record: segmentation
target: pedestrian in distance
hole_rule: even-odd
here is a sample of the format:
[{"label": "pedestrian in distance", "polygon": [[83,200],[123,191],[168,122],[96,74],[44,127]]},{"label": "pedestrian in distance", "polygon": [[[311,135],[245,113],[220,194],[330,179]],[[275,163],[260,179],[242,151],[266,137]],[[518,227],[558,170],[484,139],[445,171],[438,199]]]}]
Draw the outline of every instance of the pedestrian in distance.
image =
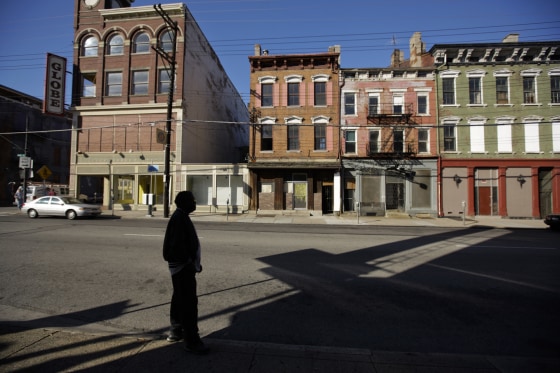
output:
[{"label": "pedestrian in distance", "polygon": [[163,259],[167,261],[171,275],[173,290],[170,309],[170,319],[171,329],[167,339],[170,343],[184,339],[185,349],[190,352],[197,354],[206,354],[209,350],[199,336],[198,321],[198,304],[196,274],[202,271],[200,259],[200,244],[196,230],[188,214],[196,210],[196,203],[193,193],[189,191],[180,191],[174,201],[177,208],[170,218],[166,229],[163,246]]},{"label": "pedestrian in distance", "polygon": [[23,189],[20,185],[16,191],[14,196],[16,204],[19,210],[21,210],[22,207],[24,202],[24,196]]}]

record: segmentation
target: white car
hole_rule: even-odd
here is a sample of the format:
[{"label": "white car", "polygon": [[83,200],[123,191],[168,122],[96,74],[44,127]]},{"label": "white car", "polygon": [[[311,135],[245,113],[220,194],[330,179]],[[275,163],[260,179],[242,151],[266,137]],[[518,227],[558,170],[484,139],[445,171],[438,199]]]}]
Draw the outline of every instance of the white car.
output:
[{"label": "white car", "polygon": [[74,219],[77,217],[95,217],[101,214],[101,209],[99,205],[86,204],[72,197],[54,196],[44,196],[29,202],[27,202],[22,206],[21,211],[25,213],[31,218],[36,218],[40,216],[64,216],[69,219]]}]

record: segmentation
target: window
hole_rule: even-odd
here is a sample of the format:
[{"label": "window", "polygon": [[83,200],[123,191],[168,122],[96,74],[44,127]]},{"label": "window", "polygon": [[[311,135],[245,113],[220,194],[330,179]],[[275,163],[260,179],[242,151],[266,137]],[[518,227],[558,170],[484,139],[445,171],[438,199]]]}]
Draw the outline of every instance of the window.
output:
[{"label": "window", "polygon": [[299,150],[299,128],[300,126],[296,124],[290,124],[287,126],[288,130],[288,150]]},{"label": "window", "polygon": [[158,93],[168,93],[170,88],[171,82],[171,70],[169,69],[160,69],[158,72]]},{"label": "window", "polygon": [[560,75],[552,75],[550,76],[551,96],[551,103],[556,104],[560,104]]},{"label": "window", "polygon": [[424,115],[428,114],[428,96],[425,94],[419,94],[417,97],[417,111],[419,115]]},{"label": "window", "polygon": [[261,129],[261,151],[272,151],[273,149],[273,125],[271,124],[262,124]]},{"label": "window", "polygon": [[496,102],[498,105],[509,104],[509,78],[507,77],[496,77]]},{"label": "window", "polygon": [[536,99],[536,94],[535,77],[531,76],[527,76],[523,77],[523,103],[526,104],[534,104],[537,102]]},{"label": "window", "polygon": [[147,70],[132,71],[132,84],[131,95],[148,95],[148,75],[149,75]]},{"label": "window", "polygon": [[108,72],[106,76],[106,85],[105,96],[122,96],[122,72]]},{"label": "window", "polygon": [[325,74],[312,75],[311,79],[314,84],[313,90],[314,88],[314,106],[327,106],[329,103],[327,99],[327,83],[330,79],[329,75]]},{"label": "window", "polygon": [[272,107],[273,105],[273,84],[269,83],[265,83],[261,84],[261,106],[266,107]]},{"label": "window", "polygon": [[536,121],[529,121],[524,123],[525,148],[525,153],[537,153],[540,151],[539,136],[539,123]]},{"label": "window", "polygon": [[393,133],[393,151],[396,153],[403,153],[404,149],[404,131],[400,130],[394,130]]},{"label": "window", "polygon": [[314,82],[314,105],[317,106],[325,106],[327,105],[326,96],[326,82],[321,81],[319,82],[315,81],[317,82]]},{"label": "window", "polygon": [[379,153],[380,151],[379,143],[380,137],[380,130],[376,129],[374,129],[369,131],[369,152],[370,154]]},{"label": "window", "polygon": [[445,151],[456,151],[456,122],[447,121],[443,123],[443,142],[444,140],[443,149]]},{"label": "window", "polygon": [[368,111],[369,115],[374,115],[379,113],[379,96],[375,95],[370,95],[369,98],[368,107]]},{"label": "window", "polygon": [[443,105],[455,105],[455,78],[442,78],[443,101]]},{"label": "window", "polygon": [[512,153],[512,125],[513,119],[497,119],[497,140],[498,142],[497,147],[499,153]]},{"label": "window", "polygon": [[404,96],[400,95],[396,95],[394,96],[393,97],[393,114],[403,114],[404,98]]},{"label": "window", "polygon": [[89,36],[84,39],[82,49],[82,56],[97,56],[98,54],[98,41],[97,37],[93,36]]},{"label": "window", "polygon": [[484,119],[472,119],[469,121],[470,127],[470,148],[472,153],[481,153],[485,152],[485,139],[484,135],[485,121]]},{"label": "window", "polygon": [[474,105],[481,105],[482,103],[482,88],[481,90],[482,82],[482,78],[478,77],[470,77],[468,78],[469,86],[469,104]]},{"label": "window", "polygon": [[552,126],[552,134],[553,152],[557,153],[560,152],[560,118],[555,118],[557,119],[553,119]]},{"label": "window", "polygon": [[347,115],[355,115],[356,113],[356,94],[352,92],[353,93],[344,93],[344,114]]},{"label": "window", "polygon": [[299,90],[300,86],[299,82],[292,82],[287,84],[288,90],[288,95],[287,99],[288,103],[288,106],[299,106]]},{"label": "window", "polygon": [[150,38],[148,34],[144,32],[141,32],[136,35],[133,42],[133,53],[149,53],[150,51]]},{"label": "window", "polygon": [[166,31],[160,35],[159,42],[159,48],[166,52],[172,52],[174,44],[173,41],[174,40],[172,31]]},{"label": "window", "polygon": [[314,149],[317,150],[326,150],[326,131],[327,125],[324,123],[315,123],[314,126]]},{"label": "window", "polygon": [[543,71],[539,69],[530,69],[528,70],[521,71],[520,75],[522,76],[523,92],[523,104],[529,104],[529,105],[538,103],[537,78],[541,73]]},{"label": "window", "polygon": [[427,129],[418,129],[418,152],[421,153],[428,153],[429,151],[429,130]]},{"label": "window", "polygon": [[122,55],[124,52],[124,40],[122,36],[117,34],[117,35],[112,36],[109,40],[109,42],[107,48],[107,54],[110,55]]},{"label": "window", "polygon": [[91,73],[83,72],[82,75],[82,96],[85,97],[95,97],[96,95],[96,74],[95,72]]},{"label": "window", "polygon": [[356,148],[357,150],[356,143],[356,131],[354,130],[346,130],[345,133],[345,153],[349,154],[354,153],[356,153]]}]

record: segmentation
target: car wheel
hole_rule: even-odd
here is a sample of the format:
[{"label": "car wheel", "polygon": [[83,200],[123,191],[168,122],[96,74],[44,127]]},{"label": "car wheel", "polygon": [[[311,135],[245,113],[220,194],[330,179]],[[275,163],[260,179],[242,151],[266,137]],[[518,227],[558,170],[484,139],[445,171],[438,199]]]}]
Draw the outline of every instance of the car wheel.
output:
[{"label": "car wheel", "polygon": [[29,211],[28,209],[27,215],[28,213],[28,217],[33,218],[37,218],[39,216],[36,210],[32,209],[30,209]]},{"label": "car wheel", "polygon": [[74,210],[70,210],[66,212],[66,215],[67,219],[74,220],[77,216],[76,212]]}]

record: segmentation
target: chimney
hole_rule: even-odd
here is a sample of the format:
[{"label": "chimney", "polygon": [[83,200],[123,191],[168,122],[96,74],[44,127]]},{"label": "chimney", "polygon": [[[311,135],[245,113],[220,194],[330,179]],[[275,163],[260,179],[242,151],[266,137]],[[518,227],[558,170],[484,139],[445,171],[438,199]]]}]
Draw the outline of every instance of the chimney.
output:
[{"label": "chimney", "polygon": [[340,53],[341,49],[341,46],[339,45],[335,45],[333,46],[329,46],[328,51],[331,52]]},{"label": "chimney", "polygon": [[261,45],[259,44],[255,44],[254,49],[254,55],[256,56],[260,56],[261,54]]},{"label": "chimney", "polygon": [[518,43],[519,41],[519,34],[515,34],[517,33],[513,34],[510,34],[505,37],[502,41],[504,43]]},{"label": "chimney", "polygon": [[404,61],[404,54],[401,50],[397,49],[395,49],[392,54],[391,57],[391,67],[399,67]]},{"label": "chimney", "polygon": [[411,38],[409,42],[410,54],[410,67],[422,67],[422,55],[426,52],[425,48],[425,44],[423,42],[421,38],[421,32],[415,32]]}]

